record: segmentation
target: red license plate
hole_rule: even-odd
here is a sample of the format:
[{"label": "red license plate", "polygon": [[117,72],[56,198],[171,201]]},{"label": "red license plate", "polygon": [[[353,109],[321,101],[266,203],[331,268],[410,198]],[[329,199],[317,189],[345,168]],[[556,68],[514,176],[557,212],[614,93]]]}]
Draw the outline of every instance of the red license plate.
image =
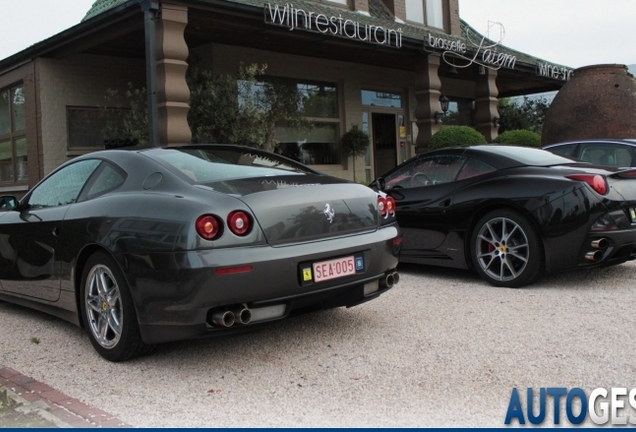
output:
[{"label": "red license plate", "polygon": [[354,256],[345,257],[316,263],[313,264],[314,281],[317,282],[329,280],[355,274],[356,272]]}]

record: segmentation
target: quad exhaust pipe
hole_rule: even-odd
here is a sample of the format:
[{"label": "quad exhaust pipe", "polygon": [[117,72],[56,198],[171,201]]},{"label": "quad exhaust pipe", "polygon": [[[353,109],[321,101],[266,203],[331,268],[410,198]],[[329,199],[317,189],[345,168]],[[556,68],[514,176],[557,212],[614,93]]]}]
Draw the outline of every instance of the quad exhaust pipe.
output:
[{"label": "quad exhaust pipe", "polygon": [[237,305],[229,308],[222,308],[213,311],[211,317],[212,324],[221,327],[229,328],[236,324],[242,324],[244,325],[249,324],[252,318],[252,314],[249,308],[245,305]]},{"label": "quad exhaust pipe", "polygon": [[386,275],[384,283],[386,287],[390,288],[399,282],[400,277],[398,272],[394,271],[395,272],[390,272]]},{"label": "quad exhaust pipe", "polygon": [[587,252],[585,255],[585,259],[592,261],[598,261],[602,259],[604,254],[603,252],[609,245],[609,241],[605,238],[601,238],[599,239],[593,240],[590,244],[595,250]]},{"label": "quad exhaust pipe", "polygon": [[605,238],[601,238],[591,242],[591,246],[594,248],[599,249],[605,249],[609,244],[608,240]]}]

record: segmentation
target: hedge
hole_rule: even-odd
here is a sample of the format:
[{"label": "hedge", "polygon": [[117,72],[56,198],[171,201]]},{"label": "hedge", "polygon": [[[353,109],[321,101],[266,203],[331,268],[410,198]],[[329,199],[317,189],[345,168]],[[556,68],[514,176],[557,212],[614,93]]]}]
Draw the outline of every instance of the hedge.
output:
[{"label": "hedge", "polygon": [[462,146],[462,147],[487,143],[485,137],[476,130],[468,126],[444,126],[433,135],[429,144],[429,150],[433,150],[442,148]]},{"label": "hedge", "polygon": [[504,132],[497,137],[493,142],[500,144],[505,144],[539,148],[541,147],[541,136],[537,133],[527,130],[513,130]]}]

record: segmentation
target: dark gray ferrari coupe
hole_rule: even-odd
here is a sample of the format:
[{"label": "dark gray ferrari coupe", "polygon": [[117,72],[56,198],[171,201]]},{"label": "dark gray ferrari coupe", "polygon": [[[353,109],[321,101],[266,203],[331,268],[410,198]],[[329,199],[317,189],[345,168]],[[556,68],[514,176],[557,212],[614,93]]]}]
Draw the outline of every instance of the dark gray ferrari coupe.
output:
[{"label": "dark gray ferrari coupe", "polygon": [[237,332],[260,324],[315,310],[356,305],[378,297],[399,280],[396,269],[402,238],[395,219],[393,199],[364,186],[322,174],[292,160],[251,148],[223,145],[187,145],[174,147],[117,149],[94,152],[71,160],[48,175],[19,202],[14,197],[2,197],[0,217],[0,299],[42,310],[84,327],[96,351],[110,361],[121,361],[149,353],[157,343]]}]

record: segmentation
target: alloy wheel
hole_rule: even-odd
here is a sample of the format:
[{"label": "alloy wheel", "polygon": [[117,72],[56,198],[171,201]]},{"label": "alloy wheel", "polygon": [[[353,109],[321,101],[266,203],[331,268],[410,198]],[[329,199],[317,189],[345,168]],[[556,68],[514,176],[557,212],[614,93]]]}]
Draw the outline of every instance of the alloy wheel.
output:
[{"label": "alloy wheel", "polygon": [[511,219],[503,217],[496,217],[483,224],[477,236],[476,243],[476,256],[478,264],[486,275],[495,280],[504,282],[513,280],[522,274],[528,263],[530,256],[530,249],[528,239],[521,226]]},{"label": "alloy wheel", "polygon": [[92,334],[99,345],[106,349],[110,349],[116,346],[121,338],[123,327],[123,312],[121,294],[115,278],[109,268],[101,264],[93,267],[90,272],[86,280],[85,302],[88,321],[89,326]]}]

